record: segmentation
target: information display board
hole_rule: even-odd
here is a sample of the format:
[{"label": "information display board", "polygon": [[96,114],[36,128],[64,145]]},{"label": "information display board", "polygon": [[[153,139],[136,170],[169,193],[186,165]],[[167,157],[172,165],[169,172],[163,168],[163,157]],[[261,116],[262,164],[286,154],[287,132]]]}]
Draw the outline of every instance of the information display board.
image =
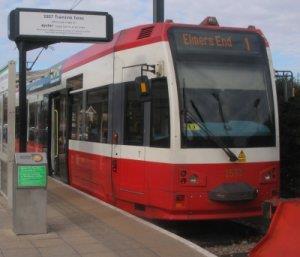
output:
[{"label": "information display board", "polygon": [[17,186],[18,188],[31,187],[46,187],[47,183],[47,171],[46,166],[31,166],[27,165],[29,166],[18,166],[18,179]]},{"label": "information display board", "polygon": [[96,42],[111,41],[113,36],[113,21],[112,16],[105,12],[64,10],[42,9],[18,8],[10,12],[9,19],[9,38],[14,41],[23,40],[43,41],[70,42]]},{"label": "information display board", "polygon": [[16,153],[15,156],[16,165],[15,166],[16,173],[15,180],[16,188],[20,189],[33,188],[46,188],[47,184],[47,176],[48,174],[46,153]]}]

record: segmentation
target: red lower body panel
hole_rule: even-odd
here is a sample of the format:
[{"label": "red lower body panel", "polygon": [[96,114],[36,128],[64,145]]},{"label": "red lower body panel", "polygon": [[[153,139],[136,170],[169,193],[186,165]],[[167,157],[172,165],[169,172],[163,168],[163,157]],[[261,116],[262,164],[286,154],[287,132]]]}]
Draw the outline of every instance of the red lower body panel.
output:
[{"label": "red lower body panel", "polygon": [[[266,200],[279,197],[279,162],[253,163],[207,164],[169,164],[123,159],[113,159],[109,157],[69,150],[69,168],[70,184],[75,187],[127,211],[139,216],[156,219],[179,220],[222,219],[228,219],[258,216],[262,214],[260,205]],[[220,202],[211,200],[209,196],[210,191],[225,183],[241,183],[246,183],[257,190],[257,195],[255,199],[249,201],[231,202]],[[273,175],[268,181],[264,181],[265,173]],[[189,182],[192,176],[197,176],[196,183]]]}]

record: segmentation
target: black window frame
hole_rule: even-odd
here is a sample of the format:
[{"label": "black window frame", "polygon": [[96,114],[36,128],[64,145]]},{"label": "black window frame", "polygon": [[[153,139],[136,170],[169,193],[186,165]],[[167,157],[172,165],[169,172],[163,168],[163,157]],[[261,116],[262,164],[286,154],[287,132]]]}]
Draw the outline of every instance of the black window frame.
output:
[{"label": "black window frame", "polygon": [[[123,115],[124,119],[123,132],[123,144],[125,145],[140,146],[144,146],[145,144],[145,129],[147,126],[145,127],[145,102],[142,102],[137,91],[136,86],[134,82],[128,82],[124,83],[124,100],[123,98],[124,104],[124,108]],[[142,128],[140,132],[140,141],[135,141],[135,142],[128,138],[128,130],[129,128],[127,127],[128,123],[128,115],[127,117],[128,106],[127,102],[129,91],[128,89],[132,90],[131,94],[135,97],[134,102],[141,105],[142,111],[140,112],[141,116],[140,124],[142,125]]]},{"label": "black window frame", "polygon": [[[109,132],[110,128],[110,113],[109,115],[110,110],[109,105],[110,107],[110,86],[106,85],[106,86],[97,87],[95,88],[77,92],[73,93],[70,94],[70,123],[71,123],[69,127],[70,128],[69,135],[69,140],[83,141],[97,143],[102,143],[106,144],[111,142],[109,138],[110,134]],[[89,93],[90,94],[99,91],[103,91],[106,90],[107,95],[106,93],[107,98],[106,99],[107,105],[106,110],[107,108],[107,136],[105,142],[101,141],[101,137],[97,140],[89,140],[89,135],[87,127],[88,126],[86,110],[87,110]],[[77,111],[76,123],[76,127],[72,126],[73,120],[73,106],[75,106],[74,101],[74,97],[81,97],[81,109],[85,112],[81,115],[84,115],[80,118],[82,119],[81,124],[81,134],[78,129],[78,113]],[[72,136],[74,135],[73,131],[74,127],[77,131],[75,137]]]},{"label": "black window frame", "polygon": [[[166,77],[159,77],[161,78],[156,78],[151,80],[151,93],[152,95],[151,100],[152,98],[151,105],[151,111],[150,109],[151,115],[150,113],[151,118],[149,126],[150,131],[149,135],[150,137],[150,141],[149,145],[150,147],[163,148],[170,148],[171,141],[171,137],[170,112],[170,97],[168,87],[168,82]],[[157,114],[154,110],[154,96],[153,92],[154,88],[153,86],[156,82],[165,84],[164,85],[166,90],[167,99],[168,119],[168,136],[167,141],[159,141],[162,143],[156,142],[153,139],[153,134],[154,118],[155,114]],[[161,111],[160,114],[162,114]]]},{"label": "black window frame", "polygon": [[[135,83],[131,81],[132,82],[127,82],[123,83],[123,88],[124,92],[123,97],[124,108],[123,109],[123,118],[124,122],[123,127],[123,132],[122,136],[123,140],[122,145],[142,146],[156,148],[170,148],[171,142],[171,137],[170,133],[171,129],[170,116],[170,99],[169,95],[168,82],[166,77],[160,77],[158,78],[154,78],[150,80],[150,97],[145,98],[141,97],[139,93]],[[153,137],[152,131],[152,127],[154,123],[154,116],[155,115],[154,108],[154,103],[153,99],[154,95],[152,86],[157,82],[160,83],[164,83],[166,91],[167,98],[168,118],[168,136],[167,141],[163,143],[161,142],[154,142]],[[128,123],[127,116],[126,117],[127,109],[127,103],[126,103],[128,95],[127,88],[131,86],[132,94],[136,94],[136,100],[141,106],[142,111],[141,112],[141,116],[142,118],[140,122],[143,126],[143,128],[140,132],[141,139],[139,143],[130,142],[126,141],[126,127]]]},{"label": "black window frame", "polygon": [[[108,136],[109,124],[108,120],[109,114],[108,115],[109,109],[109,87],[107,86],[101,86],[103,87],[99,87],[91,89],[86,91],[86,100],[85,105],[83,109],[85,110],[85,116],[84,120],[85,126],[85,133],[87,133],[87,139],[84,141],[100,143],[108,143]],[[99,133],[99,140],[89,140],[90,136],[90,134],[87,129],[87,113],[86,113],[89,102],[89,95],[93,93],[103,92],[106,91],[106,101],[101,101],[107,103],[106,106],[107,114],[106,127],[107,133],[105,142],[104,142],[101,140],[101,136]],[[100,117],[98,117],[99,121],[100,123]],[[100,113],[103,114],[103,113],[104,112]]]},{"label": "black window frame", "polygon": [[[81,109],[84,109],[84,91],[81,91],[70,95],[70,123],[71,123],[69,127],[70,130],[69,135],[69,139],[71,140],[82,141],[86,141],[84,140],[83,140],[82,135],[85,133],[80,133],[78,127],[78,114],[76,117],[76,125],[77,126],[73,127],[73,106],[75,106],[74,102],[74,98],[76,97],[80,97]],[[74,138],[73,135],[73,128],[76,128],[76,135]],[[82,129],[80,129],[84,131],[84,124]],[[81,118],[84,120],[84,117]],[[79,113],[77,112],[76,112],[77,114]],[[76,105],[77,107],[77,104]]]}]

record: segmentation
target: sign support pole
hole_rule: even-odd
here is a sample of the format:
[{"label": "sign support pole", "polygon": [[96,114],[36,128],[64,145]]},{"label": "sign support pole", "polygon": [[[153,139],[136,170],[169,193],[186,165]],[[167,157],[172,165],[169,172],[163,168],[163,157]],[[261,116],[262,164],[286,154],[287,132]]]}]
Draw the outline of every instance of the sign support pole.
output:
[{"label": "sign support pole", "polygon": [[[106,12],[97,12],[47,9],[17,8],[9,13],[9,26],[8,35],[9,39],[15,42],[19,51],[19,107],[20,125],[19,129],[20,135],[20,153],[15,154],[15,167],[13,180],[14,184],[13,197],[13,229],[16,234],[40,234],[47,233],[47,182],[48,166],[46,153],[26,153],[27,149],[27,85],[26,76],[27,70],[26,63],[27,51],[61,42],[110,42],[113,38],[113,19],[111,15]],[[71,25],[65,21],[70,21]]]},{"label": "sign support pole", "polygon": [[26,46],[24,41],[20,41],[18,44],[19,54],[19,115],[20,119],[19,126],[19,136],[20,152],[26,152],[27,150],[27,103],[26,82],[26,78],[27,66],[26,68],[27,60],[27,51]]},{"label": "sign support pole", "polygon": [[155,23],[160,22],[164,22],[164,0],[153,0],[153,22]]},{"label": "sign support pole", "polygon": [[8,65],[9,72],[8,89],[8,144],[8,148],[7,171],[7,190],[8,204],[10,208],[13,208],[14,180],[14,168],[15,146],[15,109],[16,87],[16,65],[14,61],[10,61]]},{"label": "sign support pole", "polygon": [[[9,13],[9,26],[8,35],[9,39],[15,41],[19,50],[19,91],[20,129],[19,127],[20,135],[20,152],[27,152],[27,125],[26,76],[27,66],[26,57],[27,51],[46,46],[52,44],[62,42],[110,42],[113,38],[113,19],[111,15],[106,12],[64,10],[44,9],[21,8],[17,8]],[[65,23],[66,19],[72,23],[72,26]]]}]

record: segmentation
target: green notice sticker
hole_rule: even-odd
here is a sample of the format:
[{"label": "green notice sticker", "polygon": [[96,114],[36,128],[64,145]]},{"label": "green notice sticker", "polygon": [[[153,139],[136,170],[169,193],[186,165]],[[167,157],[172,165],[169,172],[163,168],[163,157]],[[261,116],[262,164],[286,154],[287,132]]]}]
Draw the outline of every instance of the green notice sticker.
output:
[{"label": "green notice sticker", "polygon": [[46,166],[40,166],[42,165],[38,166],[19,166],[18,169],[18,187],[46,187],[47,179],[47,175]]}]

